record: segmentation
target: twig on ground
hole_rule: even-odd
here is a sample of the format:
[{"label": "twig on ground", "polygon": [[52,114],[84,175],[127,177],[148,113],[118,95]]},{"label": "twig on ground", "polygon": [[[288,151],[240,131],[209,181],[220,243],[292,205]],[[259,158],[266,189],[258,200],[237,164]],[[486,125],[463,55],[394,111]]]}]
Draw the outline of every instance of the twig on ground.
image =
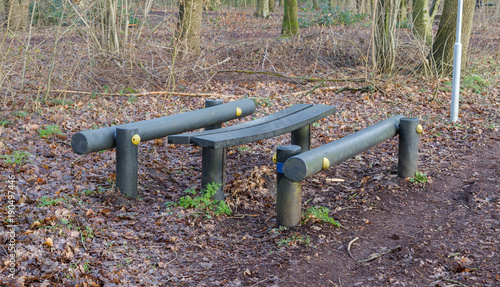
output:
[{"label": "twig on ground", "polygon": [[[229,96],[228,95],[209,93],[187,93],[167,91],[158,91],[138,93],[132,93],[128,94],[122,93],[109,93],[87,92],[83,91],[61,90],[49,90],[48,93],[67,93],[85,95],[113,96],[113,97],[117,96],[130,97],[136,97],[156,95],[168,95],[175,96],[198,97],[220,97],[224,98]],[[22,90],[22,92],[39,92],[36,90]]]},{"label": "twig on ground", "polygon": [[63,141],[56,141],[56,143],[60,143],[65,145],[71,147],[71,144],[68,143]]},{"label": "twig on ground", "polygon": [[324,80],[322,81],[318,84],[313,87],[305,96],[306,97],[310,95],[318,88],[324,84]]},{"label": "twig on ground", "polygon": [[237,70],[221,70],[219,71],[211,72],[215,74],[220,73],[235,73],[258,74],[262,74],[285,78],[293,80],[300,80],[308,82],[365,82],[367,78],[363,78],[341,79],[321,79],[317,78],[301,77],[289,76],[273,72],[263,71],[257,71]]},{"label": "twig on ground", "polygon": [[85,155],[81,155],[74,160],[69,163],[68,166],[73,167],[74,164],[84,156]]},{"label": "twig on ground", "polygon": [[227,218],[234,219],[240,219],[248,216],[249,217],[257,217],[260,215],[246,214],[235,214],[235,215],[227,217]]},{"label": "twig on ground", "polygon": [[374,260],[382,256],[396,251],[401,249],[401,246],[399,245],[395,247],[384,252],[374,254],[368,258],[362,260],[358,260],[359,263],[366,263]]},{"label": "twig on ground", "polygon": [[[373,91],[374,87],[372,86],[368,86],[359,88],[355,88],[347,87],[339,88],[336,86],[330,86],[322,88],[319,88],[320,85],[316,85],[312,90],[308,91],[302,91],[296,92],[289,94],[283,95],[280,97],[294,97],[299,96],[305,93],[307,93],[307,94],[303,96],[307,96],[313,93],[314,92],[322,92],[330,90],[334,90],[334,94],[338,94],[344,91],[359,91],[366,92]],[[378,89],[377,87],[374,88]]]},{"label": "twig on ground", "polygon": [[81,242],[85,250],[88,251],[88,249],[87,249],[83,239],[83,235],[81,231],[80,233],[81,237],[79,238],[81,238]]},{"label": "twig on ground", "polygon": [[347,246],[347,250],[348,254],[352,259],[356,260],[352,254],[350,250],[352,244],[355,242],[360,238],[358,237],[356,237],[350,241]]},{"label": "twig on ground", "polygon": [[253,287],[251,286],[256,286],[260,284],[268,281],[272,279],[273,278],[268,278],[264,279],[255,283],[255,284],[249,286]]},{"label": "twig on ground", "polygon": [[463,287],[468,287],[468,286],[455,280],[451,279],[444,278],[441,280],[451,283],[456,284]]}]

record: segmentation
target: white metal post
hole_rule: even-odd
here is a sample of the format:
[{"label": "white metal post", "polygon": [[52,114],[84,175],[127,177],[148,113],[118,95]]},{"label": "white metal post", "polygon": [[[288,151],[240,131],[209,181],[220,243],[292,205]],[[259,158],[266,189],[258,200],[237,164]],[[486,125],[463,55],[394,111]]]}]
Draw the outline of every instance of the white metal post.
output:
[{"label": "white metal post", "polygon": [[462,50],[461,38],[462,20],[463,0],[458,0],[457,19],[456,42],[454,45],[453,73],[452,84],[452,94],[451,103],[450,120],[455,123],[458,119],[459,109],[460,81],[461,64]]}]

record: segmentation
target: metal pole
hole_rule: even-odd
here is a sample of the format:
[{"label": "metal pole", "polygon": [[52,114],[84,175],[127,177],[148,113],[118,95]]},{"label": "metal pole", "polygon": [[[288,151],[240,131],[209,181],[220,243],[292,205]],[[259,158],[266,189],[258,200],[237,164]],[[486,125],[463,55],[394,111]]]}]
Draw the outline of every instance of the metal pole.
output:
[{"label": "metal pole", "polygon": [[456,39],[456,43],[454,45],[453,71],[452,86],[452,96],[451,103],[450,120],[455,123],[458,119],[459,109],[460,81],[462,50],[461,38],[462,20],[463,0],[458,0],[457,17]]},{"label": "metal pole", "polygon": [[301,152],[304,152],[310,150],[311,139],[310,130],[310,125],[308,125],[291,132],[291,144],[294,145],[298,145],[302,147]]},{"label": "metal pole", "polygon": [[418,118],[404,118],[400,120],[399,131],[399,141],[398,164],[398,176],[403,178],[410,177],[414,176],[418,168],[418,153],[419,135],[422,131]]},{"label": "metal pole", "polygon": [[[224,200],[225,165],[226,153],[226,148],[219,149],[207,148],[203,147],[202,150],[202,171],[201,188],[205,189],[208,184],[216,183],[214,184],[220,184],[216,194],[211,198],[217,200]],[[222,104],[224,102],[221,100],[205,100],[205,106],[206,108]],[[212,125],[204,128],[206,130],[218,129],[222,127],[222,123]]]},{"label": "metal pole", "polygon": [[293,182],[286,178],[283,172],[283,163],[289,158],[299,154],[301,151],[301,147],[297,145],[286,145],[277,147],[276,159],[277,161],[277,204],[276,208],[277,212],[277,221],[278,225],[288,227],[296,226],[300,222],[301,216],[301,182]]},{"label": "metal pole", "polygon": [[138,143],[140,142],[140,138],[137,134],[139,130],[136,128],[116,128],[116,185],[121,193],[136,198],[138,191],[137,187],[138,181]]}]

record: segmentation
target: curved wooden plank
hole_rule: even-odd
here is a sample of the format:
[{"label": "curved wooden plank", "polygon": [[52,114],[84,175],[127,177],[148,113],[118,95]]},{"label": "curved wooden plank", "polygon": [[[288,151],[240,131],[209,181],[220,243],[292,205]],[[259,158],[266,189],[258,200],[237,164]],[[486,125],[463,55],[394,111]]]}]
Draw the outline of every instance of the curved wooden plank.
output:
[{"label": "curved wooden plank", "polygon": [[193,138],[191,142],[203,147],[210,147],[215,149],[229,147],[270,138],[289,132],[310,124],[334,113],[337,109],[333,106],[325,105],[314,105],[298,112],[294,113],[289,116],[263,124],[246,128],[230,131],[199,136]]},{"label": "curved wooden plank", "polygon": [[186,133],[182,134],[168,136],[168,142],[175,144],[186,144],[193,143],[193,138],[203,136],[239,130],[264,124],[286,117],[313,106],[313,104],[298,104],[267,116],[241,124],[227,127],[221,129],[217,129],[199,132]]}]

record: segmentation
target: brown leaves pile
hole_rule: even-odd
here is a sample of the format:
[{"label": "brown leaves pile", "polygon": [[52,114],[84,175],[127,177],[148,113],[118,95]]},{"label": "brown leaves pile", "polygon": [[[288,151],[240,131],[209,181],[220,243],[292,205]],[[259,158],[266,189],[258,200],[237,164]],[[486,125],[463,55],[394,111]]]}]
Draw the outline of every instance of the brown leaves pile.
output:
[{"label": "brown leaves pile", "polygon": [[228,204],[232,210],[242,209],[256,211],[260,210],[265,207],[268,207],[274,203],[276,198],[275,191],[276,190],[275,183],[275,171],[271,168],[267,166],[256,166],[252,171],[241,174],[236,174],[233,183],[229,185],[228,192],[232,195],[228,200]]}]

